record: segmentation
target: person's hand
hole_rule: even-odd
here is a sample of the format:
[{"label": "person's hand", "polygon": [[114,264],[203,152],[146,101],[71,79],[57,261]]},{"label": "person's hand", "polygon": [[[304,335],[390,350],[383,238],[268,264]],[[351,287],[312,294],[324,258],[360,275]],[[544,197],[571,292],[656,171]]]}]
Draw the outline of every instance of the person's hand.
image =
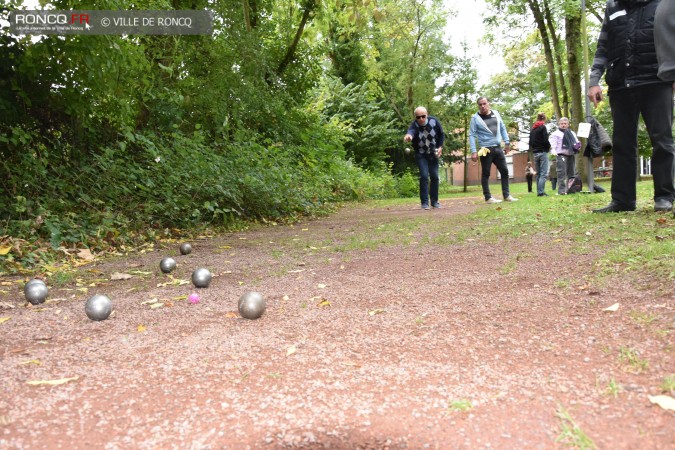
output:
[{"label": "person's hand", "polygon": [[477,153],[476,154],[475,152],[471,154],[471,160],[474,162],[476,162],[478,158]]},{"label": "person's hand", "polygon": [[442,147],[438,147],[437,150],[437,156],[440,158],[442,155]]},{"label": "person's hand", "polygon": [[603,99],[602,88],[599,86],[593,86],[589,88],[588,93],[587,95],[590,101],[597,107],[598,103],[602,101]]},{"label": "person's hand", "polygon": [[411,142],[413,138],[410,134],[406,134],[404,137],[404,142]]},{"label": "person's hand", "polygon": [[506,155],[510,152],[511,146],[510,148],[510,144],[506,144],[504,148],[504,154]]}]

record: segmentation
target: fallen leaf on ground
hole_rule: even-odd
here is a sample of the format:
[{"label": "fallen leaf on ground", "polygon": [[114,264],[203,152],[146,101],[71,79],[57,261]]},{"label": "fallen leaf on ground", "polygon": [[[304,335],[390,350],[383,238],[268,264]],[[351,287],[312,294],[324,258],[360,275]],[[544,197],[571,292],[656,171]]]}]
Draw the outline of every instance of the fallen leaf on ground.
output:
[{"label": "fallen leaf on ground", "polygon": [[143,276],[148,276],[152,275],[152,272],[139,270],[128,270],[129,274]]},{"label": "fallen leaf on ground", "polygon": [[13,247],[9,246],[2,246],[4,247],[0,247],[0,255],[7,255],[11,249]]},{"label": "fallen leaf on ground", "polygon": [[377,309],[369,311],[369,315],[373,316],[374,315],[383,313],[386,311],[383,309]]},{"label": "fallen leaf on ground", "polygon": [[319,284],[316,286],[320,289],[322,289],[326,288],[326,285],[325,284]]},{"label": "fallen leaf on ground", "polygon": [[171,285],[178,286],[188,284],[191,282],[185,279],[173,279],[171,276],[172,280],[164,283],[160,283],[155,287],[163,287]]},{"label": "fallen leaf on ground", "polygon": [[620,303],[616,303],[608,307],[603,310],[604,311],[614,312],[618,310],[620,305],[618,304]]},{"label": "fallen leaf on ground", "polygon": [[229,312],[224,316],[227,318],[236,318],[238,317],[237,313],[233,312]]},{"label": "fallen leaf on ground", "polygon": [[1,324],[10,320],[12,318],[10,317],[0,317],[0,324]]},{"label": "fallen leaf on ground", "polygon": [[27,364],[31,364],[42,365],[42,363],[38,360],[33,359],[35,360],[30,360],[24,361],[20,363],[22,365]]},{"label": "fallen leaf on ground", "polygon": [[137,331],[140,332],[145,332],[147,329],[146,325],[140,324],[137,327]]},{"label": "fallen leaf on ground", "polygon": [[151,310],[152,309],[156,309],[164,306],[164,303],[160,303],[162,302],[158,303],[155,303],[150,305]]},{"label": "fallen leaf on ground", "polygon": [[87,261],[91,261],[95,259],[94,255],[93,255],[89,249],[82,249],[76,254],[79,258]]},{"label": "fallen leaf on ground", "polygon": [[64,384],[70,381],[76,380],[80,377],[73,377],[69,378],[65,378],[52,380],[37,380],[27,381],[27,384],[32,385],[59,385]]},{"label": "fallen leaf on ground", "polygon": [[651,403],[656,404],[662,408],[668,410],[675,411],[675,398],[665,395],[659,395],[657,396],[648,396]]},{"label": "fallen leaf on ground", "polygon": [[320,301],[321,300],[317,305],[319,307],[324,307],[328,306],[329,307],[331,306],[331,302],[329,300],[319,297]]},{"label": "fallen leaf on ground", "polygon": [[133,275],[122,273],[116,272],[111,275],[111,280],[125,280],[133,278]]},{"label": "fallen leaf on ground", "polygon": [[297,349],[295,345],[291,345],[287,350],[287,356],[289,356],[293,354],[297,351]]}]

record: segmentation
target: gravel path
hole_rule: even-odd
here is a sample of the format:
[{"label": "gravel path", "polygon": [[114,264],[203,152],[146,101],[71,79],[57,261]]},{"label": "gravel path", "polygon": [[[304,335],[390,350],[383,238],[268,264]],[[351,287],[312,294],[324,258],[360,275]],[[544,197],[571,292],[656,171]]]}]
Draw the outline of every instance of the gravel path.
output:
[{"label": "gravel path", "polygon": [[[478,448],[537,449],[584,447],[584,437],[602,449],[674,449],[675,414],[651,403],[648,396],[661,395],[664,378],[675,374],[672,354],[675,298],[672,289],[616,278],[598,286],[584,277],[593,273],[597,255],[566,253],[566,242],[539,235],[492,243],[482,235],[452,242],[453,221],[484,204],[474,198],[446,200],[442,210],[422,211],[410,205],[385,208],[351,206],[329,217],[300,224],[268,227],[193,241],[193,254],[180,256],[177,242],[160,242],[153,251],[97,261],[81,267],[71,283],[51,290],[48,302],[38,306],[25,305],[21,288],[24,279],[3,278],[0,293],[0,449],[474,449]],[[268,304],[263,318],[251,321],[237,316],[237,298],[247,291],[261,292]],[[113,298],[115,312],[107,321],[95,322],[84,316],[84,301],[96,292]],[[215,276],[209,288],[196,290],[187,282],[196,267],[207,267]],[[179,262],[172,277],[159,272],[159,260],[168,254]],[[28,385],[28,381],[72,380],[56,385]],[[196,291],[202,300],[191,305],[185,297]],[[114,273],[133,275],[131,279],[111,281]],[[621,306],[615,313],[604,310],[615,302]]]}]

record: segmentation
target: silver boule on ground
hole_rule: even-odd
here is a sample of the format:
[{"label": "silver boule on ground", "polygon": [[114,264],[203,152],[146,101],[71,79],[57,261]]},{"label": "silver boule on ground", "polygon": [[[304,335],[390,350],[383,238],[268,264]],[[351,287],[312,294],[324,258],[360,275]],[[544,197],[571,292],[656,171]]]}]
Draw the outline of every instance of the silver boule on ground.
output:
[{"label": "silver boule on ground", "polygon": [[176,262],[173,258],[169,257],[164,257],[160,262],[160,270],[164,273],[169,273],[173,271],[176,267]]},{"label": "silver boule on ground", "polygon": [[96,294],[88,299],[85,305],[85,314],[92,320],[99,321],[106,320],[110,315],[112,311],[112,301],[106,295],[100,294]]},{"label": "silver boule on ground", "polygon": [[192,252],[192,248],[191,244],[187,243],[184,243],[180,245],[180,251],[181,255],[187,255],[191,253]]},{"label": "silver boule on ground", "polygon": [[200,288],[207,288],[211,281],[212,275],[208,269],[202,268],[197,268],[192,274],[191,280],[195,287]]},{"label": "silver boule on ground", "polygon": [[238,304],[238,311],[242,317],[253,320],[262,316],[266,308],[266,302],[260,293],[256,292],[247,292],[240,297]]},{"label": "silver boule on ground", "polygon": [[31,279],[24,287],[24,293],[27,301],[34,305],[40,304],[44,302],[48,295],[48,288],[45,282],[39,279]]}]

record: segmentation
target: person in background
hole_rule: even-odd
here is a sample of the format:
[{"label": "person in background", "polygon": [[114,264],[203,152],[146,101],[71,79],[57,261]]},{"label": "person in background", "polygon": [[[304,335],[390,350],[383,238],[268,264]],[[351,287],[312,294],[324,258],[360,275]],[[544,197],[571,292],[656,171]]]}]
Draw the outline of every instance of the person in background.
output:
[{"label": "person in background", "polygon": [[555,155],[551,154],[551,158],[549,161],[550,163],[549,178],[551,182],[551,188],[554,192],[555,191],[557,186],[557,159]]},{"label": "person in background", "polygon": [[439,197],[439,160],[442,155],[442,148],[444,141],[444,132],[440,121],[433,116],[428,115],[426,108],[419,105],[414,111],[415,119],[411,124],[404,138],[404,142],[411,142],[415,151],[415,157],[419,170],[421,208],[426,210],[430,210],[430,199],[432,208],[440,208]]},{"label": "person in background", "polygon": [[[537,175],[536,180],[538,196],[548,196],[545,192],[546,179],[549,173],[549,153],[551,146],[549,140],[549,136],[547,128],[545,124],[546,120],[546,114],[541,112],[537,114],[537,119],[534,124],[530,133],[529,146],[534,155],[534,169]],[[528,182],[528,190],[530,191]]]},{"label": "person in background", "polygon": [[528,192],[531,193],[532,191],[533,178],[536,173],[530,161],[527,162],[526,171],[526,179],[528,187]]},{"label": "person in background", "polygon": [[[636,209],[638,161],[638,126],[640,114],[644,120],[652,145],[651,170],[654,188],[654,210],[658,212],[672,211],[675,198],[674,172],[675,150],[672,131],[673,121],[673,82],[659,79],[659,62],[657,58],[657,51],[664,57],[663,36],[672,46],[673,36],[662,24],[675,20],[671,15],[655,17],[659,3],[671,3],[664,6],[668,12],[674,0],[608,0],[590,75],[590,86],[587,96],[595,106],[603,100],[603,91],[599,84],[603,73],[608,87],[608,93],[613,122],[613,167],[611,187],[611,202],[605,207],[592,211],[596,213],[631,211]],[[669,72],[664,64],[663,74]],[[654,39],[659,41],[658,49]]]},{"label": "person in background", "polygon": [[[481,148],[480,160],[482,171],[481,181],[484,198],[487,203],[498,203],[502,201],[492,197],[489,187],[489,180],[492,163],[496,166],[501,176],[502,195],[505,201],[513,202],[519,200],[510,195],[508,168],[505,155],[509,150],[509,138],[504,124],[499,113],[491,109],[488,99],[483,96],[476,101],[480,110],[472,116],[469,129],[469,139],[472,161],[477,161],[479,157],[476,141]],[[502,139],[506,147],[504,151],[501,145]]]},{"label": "person in background", "polygon": [[558,129],[550,135],[551,153],[556,154],[557,162],[556,166],[558,182],[558,195],[567,195],[568,180],[576,175],[575,154],[580,149],[581,145],[575,133],[569,129],[569,119],[563,116],[558,122]]}]

